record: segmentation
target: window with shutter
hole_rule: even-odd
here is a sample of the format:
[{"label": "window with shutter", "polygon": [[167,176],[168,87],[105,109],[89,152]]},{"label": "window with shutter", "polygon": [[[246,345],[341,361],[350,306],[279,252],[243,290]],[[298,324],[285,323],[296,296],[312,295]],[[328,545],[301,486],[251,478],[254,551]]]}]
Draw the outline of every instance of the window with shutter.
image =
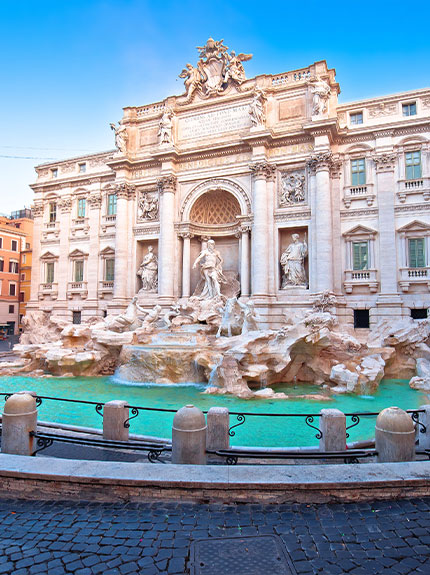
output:
[{"label": "window with shutter", "polygon": [[409,268],[421,268],[426,266],[425,247],[424,238],[410,238],[409,241]]},{"label": "window with shutter", "polygon": [[361,270],[368,269],[368,242],[353,242],[352,246],[353,248],[353,270]]}]

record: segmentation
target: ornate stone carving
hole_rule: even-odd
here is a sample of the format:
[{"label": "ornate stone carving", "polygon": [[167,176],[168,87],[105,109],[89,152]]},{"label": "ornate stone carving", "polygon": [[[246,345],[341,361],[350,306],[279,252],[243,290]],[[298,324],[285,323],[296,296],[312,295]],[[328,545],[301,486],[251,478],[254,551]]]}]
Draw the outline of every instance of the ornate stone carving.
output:
[{"label": "ornate stone carving", "polygon": [[304,265],[304,261],[308,253],[308,249],[306,239],[306,234],[303,242],[301,242],[299,234],[292,234],[292,242],[281,255],[280,262],[283,271],[281,289],[285,289],[289,286],[306,286],[307,282],[306,273]]},{"label": "ornate stone carving", "polygon": [[262,178],[272,180],[276,172],[276,165],[270,163],[266,161],[261,161],[254,163],[250,164],[249,167],[251,171],[256,179]]},{"label": "ornate stone carving", "polygon": [[330,174],[333,179],[338,179],[341,177],[342,173],[343,161],[342,159],[333,157],[330,169]]},{"label": "ornate stone carving", "polygon": [[205,283],[203,290],[200,296],[201,299],[207,299],[218,298],[221,294],[221,283],[225,283],[226,280],[222,272],[222,268],[223,260],[219,252],[215,248],[215,240],[209,239],[207,243],[207,248],[201,251],[199,255],[194,262],[193,269],[195,269],[200,262],[201,276]]},{"label": "ornate stone carving", "polygon": [[138,221],[157,220],[159,213],[159,198],[157,192],[142,192],[139,200],[138,207]]},{"label": "ornate stone carving", "polygon": [[181,207],[180,213],[183,219],[187,207],[193,199],[203,193],[215,190],[225,190],[237,196],[238,194],[246,204],[247,213],[251,212],[251,202],[245,191],[237,183],[227,179],[221,178],[212,178],[214,179],[207,180],[199,184],[188,193]]},{"label": "ornate stone carving", "polygon": [[69,197],[65,197],[60,199],[57,203],[57,204],[59,208],[62,213],[70,212],[72,207],[72,199]]},{"label": "ornate stone carving", "polygon": [[157,257],[153,252],[153,247],[149,245],[147,253],[144,257],[138,270],[137,275],[141,278],[142,282],[142,287],[139,292],[157,292],[158,286],[158,261]]},{"label": "ornate stone carving", "polygon": [[32,214],[34,218],[41,217],[43,214],[44,208],[43,203],[35,203],[32,207]]},{"label": "ornate stone carving", "polygon": [[172,175],[167,175],[158,179],[157,182],[158,189],[160,194],[166,192],[176,193],[175,192],[176,190],[177,180],[176,176]]},{"label": "ornate stone carving", "polygon": [[304,170],[296,170],[298,171],[283,173],[281,175],[280,188],[279,203],[280,207],[283,207],[300,204],[305,202],[306,190],[306,179]]},{"label": "ornate stone carving", "polygon": [[74,162],[68,162],[61,165],[61,172],[66,173],[75,171],[76,167],[76,163]]},{"label": "ornate stone carving", "polygon": [[88,198],[88,202],[90,209],[99,209],[101,206],[102,201],[102,197],[101,193],[92,193]]},{"label": "ornate stone carving", "polygon": [[332,165],[333,156],[331,151],[325,151],[323,152],[317,153],[313,155],[307,160],[307,164],[309,168],[313,171],[318,171],[324,169],[330,169]]},{"label": "ornate stone carving", "polygon": [[331,93],[331,89],[328,83],[323,80],[318,76],[314,76],[306,83],[310,88],[313,95],[312,106],[312,115],[316,116],[324,114],[328,111],[328,101]]},{"label": "ornate stone carving", "polygon": [[124,154],[127,152],[127,146],[129,137],[128,135],[127,128],[119,122],[117,127],[115,123],[110,124],[111,129],[115,132],[115,145],[119,151]]},{"label": "ornate stone carving", "polygon": [[115,190],[117,197],[117,199],[127,199],[127,200],[131,199],[135,197],[135,186],[126,182],[123,182],[116,185]]},{"label": "ornate stone carving", "polygon": [[394,171],[396,164],[397,158],[397,154],[393,153],[383,153],[381,154],[375,154],[373,157],[376,166],[376,170],[378,173]]},{"label": "ornate stone carving", "polygon": [[260,128],[265,126],[265,122],[266,118],[265,116],[264,105],[265,97],[264,93],[260,88],[256,88],[252,101],[249,107],[249,112],[251,123],[254,128]]},{"label": "ornate stone carving", "polygon": [[430,107],[430,97],[426,97],[421,99],[421,107],[424,109],[429,109]]},{"label": "ornate stone carving", "polygon": [[166,145],[173,144],[173,135],[172,131],[173,127],[173,121],[174,113],[170,108],[166,107],[160,120],[159,125],[158,136],[160,145]]},{"label": "ornate stone carving", "polygon": [[397,110],[397,103],[386,103],[382,102],[377,105],[368,108],[369,117],[371,118],[387,116],[395,114]]},{"label": "ornate stone carving", "polygon": [[214,225],[219,225],[237,222],[237,217],[241,212],[239,203],[235,197],[230,193],[223,190],[211,190],[197,198],[193,205],[190,214],[190,221],[196,223]]},{"label": "ornate stone carving", "polygon": [[204,47],[197,47],[200,56],[196,68],[188,63],[179,76],[184,79],[186,94],[186,103],[190,102],[197,92],[201,97],[206,98],[216,95],[222,94],[230,84],[236,85],[238,88],[246,79],[243,62],[251,59],[253,54],[237,54],[233,51],[228,53],[229,48],[223,44],[223,40],[216,41],[210,37]]}]

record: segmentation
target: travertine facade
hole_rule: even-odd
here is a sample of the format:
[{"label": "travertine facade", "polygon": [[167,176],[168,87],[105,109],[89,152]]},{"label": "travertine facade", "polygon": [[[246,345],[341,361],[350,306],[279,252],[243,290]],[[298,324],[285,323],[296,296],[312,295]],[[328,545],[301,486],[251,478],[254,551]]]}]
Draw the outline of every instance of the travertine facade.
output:
[{"label": "travertine facade", "polygon": [[167,305],[192,295],[200,279],[200,270],[191,266],[211,238],[223,260],[223,273],[240,281],[242,298],[252,298],[265,326],[281,326],[285,311],[310,308],[314,294],[329,290],[335,294],[339,321],[362,327],[383,318],[423,314],[430,303],[430,88],[346,104],[338,104],[339,84],[324,60],[288,73],[246,79],[243,64],[251,55],[230,53],[223,43],[210,40],[201,50],[197,67],[188,64],[181,75],[185,81],[185,93],[151,105],[125,108],[120,125],[114,126],[117,150],[36,167],[39,176],[35,184],[32,298],[29,308],[43,309],[77,322],[90,316],[123,311],[137,291],[140,306]]}]

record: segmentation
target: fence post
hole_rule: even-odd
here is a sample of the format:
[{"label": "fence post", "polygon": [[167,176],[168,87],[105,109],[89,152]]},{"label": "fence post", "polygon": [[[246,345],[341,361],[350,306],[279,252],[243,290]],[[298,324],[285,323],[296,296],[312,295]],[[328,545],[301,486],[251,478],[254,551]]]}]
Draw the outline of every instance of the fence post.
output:
[{"label": "fence post", "polygon": [[177,464],[183,464],[206,465],[206,424],[205,417],[202,411],[193,405],[187,405],[176,412],[173,420],[172,435],[172,463]]},{"label": "fence post", "polygon": [[419,413],[419,421],[426,427],[426,431],[423,433],[418,429],[419,447],[423,449],[430,449],[430,405],[423,405],[425,406],[420,406],[420,410],[424,410],[424,413]]},{"label": "fence post", "polygon": [[415,460],[415,432],[414,423],[411,417],[403,410],[397,407],[390,407],[381,411],[377,417],[375,429],[375,447],[378,454],[377,459],[378,462],[394,462],[411,461]]},{"label": "fence post", "polygon": [[129,437],[129,428],[124,426],[124,424],[129,417],[129,410],[127,401],[118,400],[114,400],[104,404],[103,411],[103,439],[122,441],[128,441]]},{"label": "fence post", "polygon": [[207,449],[215,451],[220,450],[229,449],[230,445],[229,426],[230,428],[229,417],[229,412],[228,408],[220,407],[211,407],[207,414]]},{"label": "fence post", "polygon": [[320,419],[319,426],[322,436],[319,442],[319,447],[320,451],[344,451],[346,448],[346,417],[344,413],[337,409],[322,409],[320,412]]},{"label": "fence post", "polygon": [[27,393],[18,393],[12,395],[5,403],[2,418],[2,442],[1,449],[2,453],[21,455],[26,455],[28,456],[33,454],[33,438],[29,433],[36,432],[37,426],[37,410],[35,397]]}]

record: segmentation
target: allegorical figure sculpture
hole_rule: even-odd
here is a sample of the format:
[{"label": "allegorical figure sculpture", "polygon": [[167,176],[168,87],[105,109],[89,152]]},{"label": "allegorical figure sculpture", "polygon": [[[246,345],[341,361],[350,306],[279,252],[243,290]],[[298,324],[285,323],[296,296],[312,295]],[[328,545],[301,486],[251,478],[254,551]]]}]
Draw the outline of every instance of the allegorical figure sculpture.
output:
[{"label": "allegorical figure sculpture", "polygon": [[156,193],[144,192],[142,194],[138,204],[139,212],[140,212],[138,216],[140,220],[154,220],[158,217],[159,203],[158,196]]},{"label": "allegorical figure sculpture", "polygon": [[184,83],[186,91],[186,96],[188,101],[192,99],[194,92],[201,86],[203,82],[207,80],[207,76],[202,68],[202,64],[199,60],[197,67],[193,67],[190,63],[187,63],[185,69],[183,69],[179,77],[184,79]]},{"label": "allegorical figure sculpture", "polygon": [[292,242],[281,255],[280,261],[283,271],[281,290],[288,286],[296,286],[307,285],[306,270],[305,272],[304,261],[308,253],[308,249],[306,241],[306,235],[303,242],[300,241],[299,234],[292,234]]},{"label": "allegorical figure sculpture", "polygon": [[123,153],[126,153],[128,140],[128,135],[127,128],[119,122],[117,127],[115,123],[110,124],[111,129],[115,132],[115,144],[118,150]]},{"label": "allegorical figure sculpture", "polygon": [[265,121],[264,104],[264,93],[260,90],[256,90],[252,101],[249,108],[249,113],[251,121],[253,127],[259,127],[264,126]]},{"label": "allegorical figure sculpture", "polygon": [[310,85],[313,96],[312,109],[312,115],[319,115],[323,114],[327,112],[327,105],[329,97],[331,93],[331,89],[327,82],[316,76],[307,81],[308,85]]},{"label": "allegorical figure sculpture", "polygon": [[174,113],[169,108],[165,108],[165,109],[159,123],[158,138],[159,136],[159,144],[173,144],[172,130],[173,124],[172,118]]},{"label": "allegorical figure sculpture", "polygon": [[281,184],[282,187],[280,197],[280,206],[286,206],[304,202],[305,200],[305,185],[306,181],[304,173],[295,172],[293,173],[289,173],[282,175]]},{"label": "allegorical figure sculpture", "polygon": [[231,50],[230,55],[227,55],[228,62],[228,66],[224,81],[227,82],[229,78],[230,78],[239,84],[242,84],[246,79],[245,71],[242,62],[250,60],[252,58],[252,54],[247,54],[241,53],[236,55],[235,51]]},{"label": "allegorical figure sculpture", "polygon": [[201,274],[204,281],[205,282],[203,290],[200,296],[201,299],[219,297],[221,292],[221,284],[226,282],[222,272],[222,268],[223,260],[219,252],[215,248],[215,243],[213,240],[209,240],[207,244],[207,248],[201,251],[199,255],[196,259],[193,265],[194,270],[201,261]]},{"label": "allegorical figure sculpture", "polygon": [[137,275],[141,278],[142,282],[142,287],[140,291],[149,292],[156,292],[158,287],[158,261],[157,257],[153,252],[153,247],[149,245],[147,254],[144,257],[139,268]]}]

